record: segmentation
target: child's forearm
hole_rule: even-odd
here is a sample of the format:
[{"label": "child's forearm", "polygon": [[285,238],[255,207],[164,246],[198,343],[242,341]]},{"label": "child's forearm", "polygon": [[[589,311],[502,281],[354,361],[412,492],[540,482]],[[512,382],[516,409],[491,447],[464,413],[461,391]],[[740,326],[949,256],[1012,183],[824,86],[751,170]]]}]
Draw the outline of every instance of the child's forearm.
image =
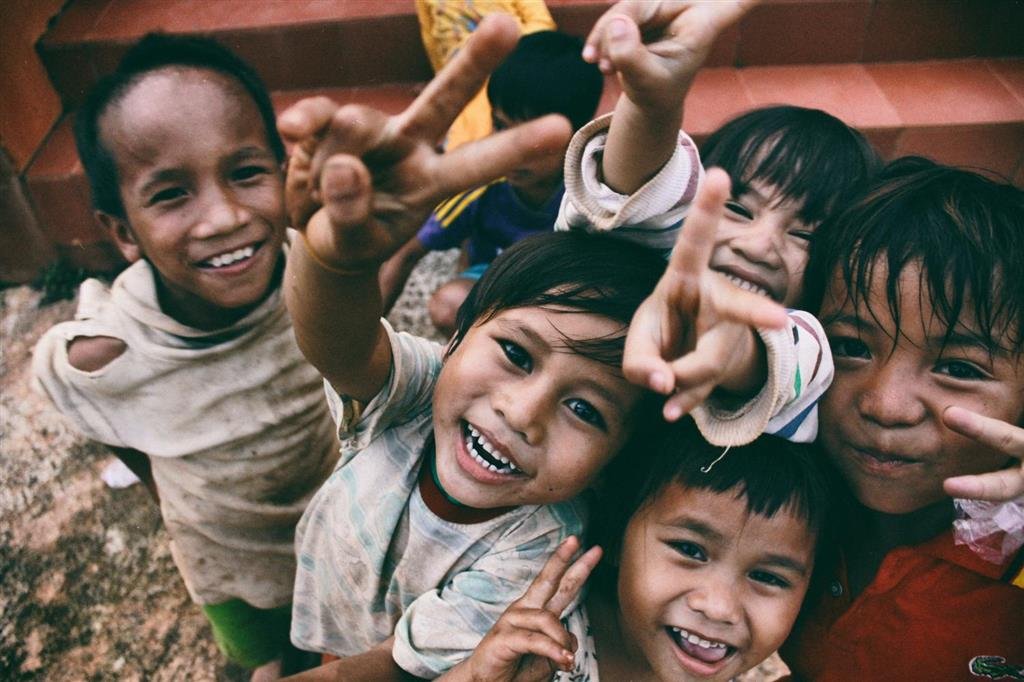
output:
[{"label": "child's forearm", "polygon": [[379,275],[380,290],[383,304],[383,312],[387,314],[403,291],[405,285],[414,268],[429,250],[415,237],[410,240],[381,267]]},{"label": "child's forearm", "polygon": [[290,250],[284,288],[285,297],[298,345],[306,357],[340,394],[367,401],[375,395],[387,379],[391,362],[391,349],[380,321],[382,308],[378,280],[378,267],[352,273],[342,273],[328,269],[311,256],[304,239],[297,239]]},{"label": "child's forearm", "polygon": [[391,655],[393,637],[365,653],[343,658],[284,679],[295,682],[407,682],[421,679],[406,672],[395,663]]},{"label": "child's forearm", "polygon": [[673,155],[677,145],[682,116],[682,102],[677,109],[657,110],[638,106],[623,93],[617,103],[609,130],[602,165],[604,183],[619,194],[631,194],[657,174]]}]

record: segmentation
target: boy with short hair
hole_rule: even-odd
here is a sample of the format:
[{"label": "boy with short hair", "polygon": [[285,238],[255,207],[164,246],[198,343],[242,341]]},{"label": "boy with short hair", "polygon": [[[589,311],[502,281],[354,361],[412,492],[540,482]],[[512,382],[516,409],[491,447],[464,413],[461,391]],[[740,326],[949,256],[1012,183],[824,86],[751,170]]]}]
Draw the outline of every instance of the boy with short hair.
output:
[{"label": "boy with short hair", "polygon": [[239,664],[274,674],[287,644],[294,571],[294,529],[311,495],[329,474],[337,458],[337,441],[322,397],[319,373],[305,362],[296,345],[281,293],[286,219],[282,170],[284,151],[268,94],[253,69],[211,40],[153,34],[131,48],[115,72],[97,85],[76,118],[76,143],[91,185],[97,217],[131,265],[109,287],[94,279],[83,282],[76,319],[49,329],[35,349],[33,371],[54,404],[84,434],[150,464],[174,558],[193,600],[203,606],[222,652]]},{"label": "boy with short hair", "polygon": [[[499,252],[526,236],[551,230],[562,198],[562,156],[554,156],[513,170],[503,179],[459,194],[441,203],[416,235],[382,268],[381,281],[386,311],[399,296],[414,266],[428,251],[455,248],[467,240],[468,268],[436,291],[429,304],[430,316],[436,327],[446,335],[453,331],[456,311],[471,287]],[[581,60],[582,40],[556,31],[540,31],[521,37],[516,48],[490,78],[487,87],[495,132],[550,113],[566,115],[575,130],[594,116],[602,91],[603,79],[598,69]]]},{"label": "boy with short hair", "polygon": [[978,679],[998,669],[1020,672],[1024,663],[1024,586],[1021,521],[1006,523],[1021,507],[1008,504],[1004,509],[1002,552],[988,562],[960,543],[973,539],[953,532],[954,501],[949,494],[986,492],[980,483],[1004,481],[1006,496],[1019,495],[1024,419],[1024,281],[1018,273],[1024,258],[1024,191],[979,175],[914,157],[892,161],[869,194],[822,228],[812,250],[807,277],[835,356],[835,381],[821,402],[821,442],[860,504],[844,542],[845,561],[832,582],[832,591],[813,605],[782,652],[796,677],[814,679]]}]

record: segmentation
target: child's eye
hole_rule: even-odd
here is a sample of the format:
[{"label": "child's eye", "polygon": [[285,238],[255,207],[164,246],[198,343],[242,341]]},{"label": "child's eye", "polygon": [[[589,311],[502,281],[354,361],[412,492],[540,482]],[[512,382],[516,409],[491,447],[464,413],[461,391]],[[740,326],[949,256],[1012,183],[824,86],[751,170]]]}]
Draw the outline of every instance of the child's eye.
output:
[{"label": "child's eye", "polygon": [[734,199],[730,199],[725,202],[726,211],[745,220],[752,220],[754,216],[752,212],[740,202]]},{"label": "child's eye", "polygon": [[180,187],[168,187],[157,192],[151,196],[147,204],[148,206],[152,206],[161,203],[173,201],[185,196],[187,191]]},{"label": "child's eye", "polygon": [[686,541],[674,541],[669,543],[673,549],[684,557],[698,561],[705,562],[708,558],[703,548],[698,544]]},{"label": "child's eye", "polygon": [[565,405],[578,417],[583,421],[597,427],[602,430],[606,430],[607,426],[603,417],[597,409],[591,404],[585,400],[577,398],[572,398],[565,401]]},{"label": "child's eye", "polygon": [[234,180],[243,181],[262,175],[268,174],[269,170],[263,166],[255,165],[251,165],[241,167],[233,171],[232,176]]},{"label": "child's eye", "polygon": [[870,359],[870,353],[865,343],[854,337],[833,337],[828,339],[833,355],[837,357],[860,359]]},{"label": "child's eye", "polygon": [[948,360],[937,363],[935,370],[936,372],[950,376],[952,378],[962,380],[981,380],[987,378],[988,375],[972,363],[960,360]]},{"label": "child's eye", "polygon": [[813,239],[814,234],[813,230],[801,229],[795,229],[789,231],[789,235],[804,241],[809,242]]},{"label": "child's eye", "polygon": [[749,573],[750,579],[754,581],[765,585],[787,589],[791,586],[790,582],[779,576],[771,572],[762,570],[754,570]]},{"label": "child's eye", "polygon": [[517,344],[511,341],[499,339],[498,343],[506,358],[515,366],[528,372],[532,370],[532,359],[527,351]]}]

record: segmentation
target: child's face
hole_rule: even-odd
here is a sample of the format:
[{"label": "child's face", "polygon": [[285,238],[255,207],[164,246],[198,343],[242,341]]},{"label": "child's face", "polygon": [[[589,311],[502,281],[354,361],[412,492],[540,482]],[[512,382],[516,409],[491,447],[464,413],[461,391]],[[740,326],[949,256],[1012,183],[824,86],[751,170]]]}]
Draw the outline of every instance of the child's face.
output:
[{"label": "child's face", "polygon": [[[910,264],[899,276],[899,328],[893,319],[885,294],[886,268],[877,262],[870,285],[869,309],[846,302],[846,286],[836,278],[827,293],[821,314],[836,364],[834,381],[821,402],[821,437],[829,456],[842,472],[861,503],[873,510],[893,514],[909,513],[945,499],[941,484],[946,477],[992,471],[1005,465],[1007,456],[959,435],[942,425],[942,412],[954,404],[1015,425],[1024,421],[1024,360],[1006,351],[993,352],[978,339],[972,311],[966,306],[949,344],[942,348],[946,325],[937,318],[927,293],[919,290],[920,265]],[[894,348],[891,341],[900,332]]]},{"label": "child's face", "polygon": [[[533,160],[528,164],[510,171],[506,176],[505,180],[510,186],[527,194],[538,192],[550,193],[553,187],[561,181],[563,171],[564,155],[551,155]],[[492,109],[492,124],[493,132],[498,132],[526,122],[526,120],[513,119],[508,116],[500,109]]]},{"label": "child's face", "polygon": [[807,263],[809,240],[815,227],[804,224],[799,216],[803,203],[784,199],[776,201],[774,188],[754,179],[743,194],[727,202],[724,219],[720,222],[710,264],[711,269],[724,273],[742,287],[760,292],[789,307],[797,305],[801,296],[803,273]]},{"label": "child's face", "polygon": [[782,509],[771,519],[748,512],[745,499],[730,491],[722,493],[686,488],[674,482],[634,515],[627,526],[620,558],[618,588],[620,626],[629,648],[637,649],[660,680],[727,680],[759,664],[779,647],[790,632],[806,592],[813,567],[814,539],[805,521]]},{"label": "child's face", "polygon": [[212,71],[187,68],[158,70],[147,75],[101,118],[102,139],[116,161],[126,219],[104,216],[125,256],[131,261],[145,256],[161,276],[161,302],[167,313],[193,326],[210,328],[238,318],[266,296],[280,255],[286,222],[281,171],[268,144],[267,133],[257,107],[238,82]]},{"label": "child's face", "polygon": [[629,433],[632,409],[641,391],[624,379],[618,370],[566,348],[566,339],[597,339],[619,331],[621,324],[589,313],[552,311],[538,306],[503,310],[486,322],[474,325],[447,359],[438,380],[433,399],[437,470],[443,489],[457,500],[478,509],[566,501],[584,489],[608,460],[623,446]]}]

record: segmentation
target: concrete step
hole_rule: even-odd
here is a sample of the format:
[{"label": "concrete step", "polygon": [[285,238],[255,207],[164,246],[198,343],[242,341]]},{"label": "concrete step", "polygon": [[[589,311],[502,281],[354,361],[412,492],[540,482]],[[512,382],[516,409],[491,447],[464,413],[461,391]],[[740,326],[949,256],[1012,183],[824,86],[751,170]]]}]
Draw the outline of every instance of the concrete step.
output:
[{"label": "concrete step", "polygon": [[[855,63],[708,68],[699,73],[687,102],[683,127],[699,141],[728,119],[753,107],[782,103],[822,108],[863,130],[886,157],[918,153],[948,163],[986,168],[1024,185],[1024,59],[971,59],[861,64]],[[70,117],[66,115],[48,139],[27,173],[27,184],[42,225],[64,255],[80,266],[101,269],[111,256],[91,215],[88,187],[74,148]],[[360,102],[394,113],[402,110],[417,94],[423,83],[401,83],[374,86],[277,91],[272,96],[279,111],[305,96],[322,93],[340,102]],[[610,111],[619,92],[617,82],[608,80],[599,111]]]},{"label": "concrete step", "polygon": [[[272,90],[379,85],[384,83],[419,82],[429,79],[430,69],[422,48],[412,0],[167,0],[73,0],[40,43],[39,49],[52,79],[68,108],[73,108],[99,76],[111,70],[129,44],[149,31],[208,34],[221,40],[254,65]],[[719,38],[707,66],[729,67],[902,61],[988,57],[1024,56],[1024,3],[1017,0],[767,0]],[[592,0],[546,0],[561,30],[584,36],[609,3]]]}]

